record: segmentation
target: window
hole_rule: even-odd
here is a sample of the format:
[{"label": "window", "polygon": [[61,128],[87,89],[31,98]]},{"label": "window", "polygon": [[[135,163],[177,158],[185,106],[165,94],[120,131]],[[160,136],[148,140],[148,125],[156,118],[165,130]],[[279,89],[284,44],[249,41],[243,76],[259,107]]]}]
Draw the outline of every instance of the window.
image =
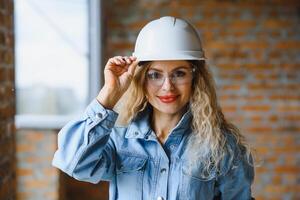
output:
[{"label": "window", "polygon": [[16,91],[16,105],[17,109],[16,124],[18,128],[59,128],[69,120],[83,111],[90,100],[90,82],[91,66],[89,28],[89,0],[15,0],[15,41]]}]

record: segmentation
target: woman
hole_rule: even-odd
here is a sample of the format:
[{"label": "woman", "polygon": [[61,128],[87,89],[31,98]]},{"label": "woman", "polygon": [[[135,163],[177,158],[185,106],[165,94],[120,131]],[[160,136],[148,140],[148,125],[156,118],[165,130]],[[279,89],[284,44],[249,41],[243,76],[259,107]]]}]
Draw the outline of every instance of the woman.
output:
[{"label": "woman", "polygon": [[[60,132],[58,136],[58,147],[52,164],[78,180],[94,183],[104,180],[110,182],[110,199],[135,200],[173,200],[182,199],[186,200],[235,199],[242,200],[251,199],[251,187],[254,177],[254,173],[250,150],[243,137],[235,126],[227,122],[217,102],[213,80],[207,68],[199,36],[193,27],[186,20],[170,17],[163,17],[147,24],[140,32],[136,42],[134,56],[126,57],[117,56],[109,59],[104,69],[105,83],[95,100],[88,106],[82,117],[67,124]],[[122,126],[115,125],[117,118]],[[112,110],[118,108],[118,113]]]}]

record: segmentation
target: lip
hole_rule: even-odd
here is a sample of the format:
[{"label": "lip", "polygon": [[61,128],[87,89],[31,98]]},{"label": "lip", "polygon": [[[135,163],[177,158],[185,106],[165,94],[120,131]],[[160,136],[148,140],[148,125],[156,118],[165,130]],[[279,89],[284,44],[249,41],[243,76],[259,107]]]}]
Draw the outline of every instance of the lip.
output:
[{"label": "lip", "polygon": [[158,97],[160,100],[161,101],[164,103],[171,103],[175,101],[176,101],[176,99],[180,96],[178,95],[167,95],[163,96],[158,96]]}]

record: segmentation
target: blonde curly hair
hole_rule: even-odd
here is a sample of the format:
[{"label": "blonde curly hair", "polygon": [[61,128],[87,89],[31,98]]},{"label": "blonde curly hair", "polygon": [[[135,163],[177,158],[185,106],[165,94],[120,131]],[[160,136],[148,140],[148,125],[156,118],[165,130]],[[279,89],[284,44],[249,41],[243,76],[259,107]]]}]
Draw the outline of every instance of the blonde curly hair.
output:
[{"label": "blonde curly hair", "polygon": [[[234,152],[227,148],[227,139],[226,134],[233,136],[237,145],[244,151],[250,164],[252,162],[250,146],[246,142],[244,137],[236,126],[226,120],[220,106],[218,104],[214,81],[205,61],[188,61],[191,66],[195,68],[192,87],[192,95],[189,104],[192,117],[192,124],[193,136],[197,139],[190,140],[188,147],[192,149],[190,156],[192,157],[191,161],[201,161],[204,167],[200,177],[206,178],[211,176],[213,171],[214,172],[222,173],[220,169],[221,162],[226,154],[230,154],[232,160],[234,156]],[[139,112],[143,111],[147,104],[145,82],[145,75],[152,62],[140,62],[141,67],[137,70],[130,86],[116,107],[117,112],[119,112],[118,124],[125,125],[129,123]],[[198,150],[194,151],[196,147]]]}]

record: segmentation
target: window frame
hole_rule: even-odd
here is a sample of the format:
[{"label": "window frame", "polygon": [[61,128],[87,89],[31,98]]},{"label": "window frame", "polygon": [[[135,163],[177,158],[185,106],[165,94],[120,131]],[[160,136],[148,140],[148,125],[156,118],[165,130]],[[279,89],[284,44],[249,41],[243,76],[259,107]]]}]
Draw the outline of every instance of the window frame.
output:
[{"label": "window frame", "polygon": [[[87,103],[93,100],[97,95],[103,82],[102,78],[103,76],[102,64],[103,56],[102,35],[103,25],[103,17],[102,0],[87,0],[88,4],[88,35],[89,55],[88,84]],[[15,114],[15,125],[17,129],[59,129],[63,127],[67,122],[78,116],[74,115],[39,115],[31,114],[33,115],[23,114]]]}]

